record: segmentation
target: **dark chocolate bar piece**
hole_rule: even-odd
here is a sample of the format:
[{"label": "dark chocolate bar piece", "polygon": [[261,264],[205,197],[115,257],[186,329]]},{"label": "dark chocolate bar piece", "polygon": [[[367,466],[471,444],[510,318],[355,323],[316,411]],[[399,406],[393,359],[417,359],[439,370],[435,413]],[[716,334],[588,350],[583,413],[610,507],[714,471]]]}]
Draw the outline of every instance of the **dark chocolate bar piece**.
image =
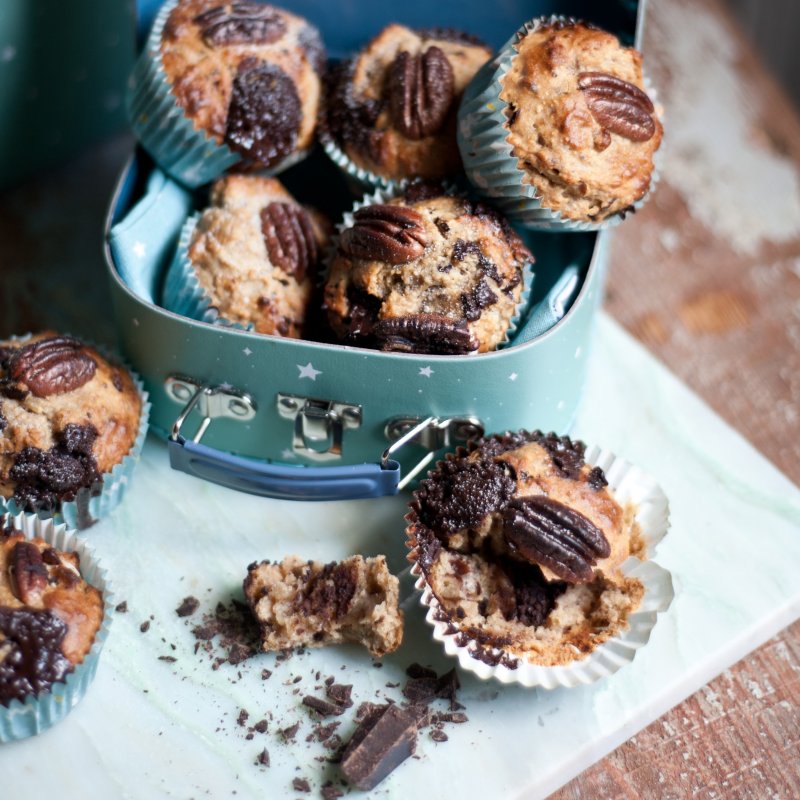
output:
[{"label": "dark chocolate bar piece", "polygon": [[394,704],[376,706],[357,727],[342,756],[341,765],[342,773],[348,783],[360,790],[370,790],[376,786],[407,758],[415,752],[417,727],[415,719],[413,715]]}]

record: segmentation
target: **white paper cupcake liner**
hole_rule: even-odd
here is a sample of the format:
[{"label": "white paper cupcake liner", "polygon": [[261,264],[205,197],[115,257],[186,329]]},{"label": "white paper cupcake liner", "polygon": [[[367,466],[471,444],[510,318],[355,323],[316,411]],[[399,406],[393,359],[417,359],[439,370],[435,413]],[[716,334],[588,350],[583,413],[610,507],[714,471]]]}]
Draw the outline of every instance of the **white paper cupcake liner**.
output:
[{"label": "white paper cupcake liner", "polygon": [[[560,22],[575,23],[576,19],[553,15],[526,22],[509,40],[493,59],[485,64],[470,83],[464,93],[458,115],[457,138],[467,177],[478,190],[490,197],[508,218],[531,229],[545,231],[598,231],[618,225],[627,215],[641,208],[659,180],[661,149],[656,152],[648,192],[628,209],[598,222],[567,219],[558,212],[544,207],[537,189],[526,180],[526,174],[518,165],[518,160],[507,140],[507,104],[501,97],[502,81],[517,53],[516,47],[525,36],[543,26]],[[646,91],[656,104],[655,93],[649,81],[645,78]]]},{"label": "white paper cupcake liner", "polygon": [[199,212],[189,217],[182,227],[177,248],[167,273],[162,296],[162,301],[164,308],[188,318],[235,329],[251,331],[255,328],[252,323],[245,325],[221,317],[211,298],[200,284],[195,267],[189,256],[189,250],[193,234],[201,216]]},{"label": "white paper cupcake liner", "polygon": [[[325,267],[321,272],[321,286],[327,281],[330,265],[337,251],[339,238],[343,231],[353,226],[355,212],[364,207],[379,204],[385,203],[403,193],[409,184],[408,180],[391,188],[378,188],[366,194],[359,200],[353,204],[352,208],[343,215],[342,219],[336,226],[334,235],[331,240],[325,260]],[[498,344],[496,349],[500,350],[513,345],[513,338],[520,322],[528,308],[535,276],[533,263],[528,263],[523,268],[523,288],[516,312],[510,321],[504,340]],[[452,183],[444,181],[441,185],[444,193],[460,194],[459,188]],[[467,355],[476,355],[471,353]]]},{"label": "white paper cupcake liner", "polygon": [[[158,12],[144,48],[138,58],[128,84],[126,98],[128,116],[134,135],[161,168],[186,186],[196,188],[213,180],[242,160],[241,155],[231,149],[224,143],[220,144],[204,130],[196,129],[171,92],[171,84],[166,75],[161,58],[161,37],[168,17],[179,1],[169,0]],[[293,151],[275,165],[256,174],[275,175],[292,166],[308,154],[309,149]]]},{"label": "white paper cupcake liner", "polygon": [[517,683],[523,686],[550,689],[590,684],[613,674],[634,659],[636,652],[648,642],[659,614],[668,611],[674,596],[671,573],[650,559],[669,528],[668,500],[658,484],[646,473],[610,452],[596,447],[587,448],[584,458],[588,465],[602,467],[606,476],[609,490],[621,504],[632,503],[637,507],[635,515],[644,544],[645,560],[630,556],[619,568],[623,576],[639,580],[644,585],[644,595],[639,606],[628,618],[628,627],[597,647],[585,657],[565,665],[541,666],[526,661],[524,655],[510,652],[506,654],[516,667],[508,667],[501,659],[505,652],[497,648],[490,652],[499,660],[495,666],[474,655],[476,641],[460,644],[465,636],[442,611],[412,550],[409,558],[413,562],[411,572],[417,578],[415,586],[420,592],[419,601],[427,609],[426,620],[432,627],[434,639],[441,643],[446,653],[456,658],[460,666],[484,679],[494,679],[506,684]]},{"label": "white paper cupcake liner", "polygon": [[[94,349],[105,359],[126,369],[130,374],[139,395],[141,408],[137,435],[127,455],[108,472],[102,474],[102,484],[97,493],[97,487],[80,489],[73,501],[62,501],[56,510],[39,509],[36,513],[42,519],[52,518],[58,523],[65,523],[75,529],[84,530],[108,515],[122,501],[142,452],[148,429],[151,405],[148,394],[141,379],[131,368],[106,348],[84,339],[80,339],[84,344]],[[7,512],[16,516],[24,511],[13,498],[4,500],[0,497],[0,513]],[[28,337],[13,337],[19,340],[23,340]]]},{"label": "white paper cupcake liner", "polygon": [[80,571],[83,579],[103,593],[103,620],[90,650],[80,664],[61,682],[54,683],[48,692],[28,697],[23,700],[15,699],[7,706],[0,705],[0,743],[15,741],[36,735],[46,730],[64,718],[85,694],[95,676],[101,653],[109,632],[114,612],[114,597],[110,581],[85,540],[79,537],[64,524],[58,524],[52,519],[44,520],[33,514],[19,514],[10,518],[13,527],[23,533],[27,538],[41,537],[57,550],[77,552],[80,559]]}]

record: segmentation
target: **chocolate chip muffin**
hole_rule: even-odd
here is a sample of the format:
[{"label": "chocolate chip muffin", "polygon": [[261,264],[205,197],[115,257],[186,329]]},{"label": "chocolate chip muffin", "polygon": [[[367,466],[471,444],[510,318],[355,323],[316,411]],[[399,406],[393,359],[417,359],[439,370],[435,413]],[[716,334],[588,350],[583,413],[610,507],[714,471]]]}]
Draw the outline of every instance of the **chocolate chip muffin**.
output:
[{"label": "chocolate chip muffin", "polygon": [[543,207],[557,212],[565,219],[598,222],[628,210],[647,193],[653,172],[653,157],[662,140],[662,124],[645,88],[642,73],[642,57],[636,50],[622,46],[614,35],[582,23],[554,19],[535,26],[515,45],[516,54],[501,81],[501,99],[507,103],[506,136],[524,180],[535,188]]},{"label": "chocolate chip muffin", "polygon": [[0,496],[14,500],[20,509],[58,511],[64,503],[99,493],[106,477],[131,451],[139,435],[142,422],[142,399],[130,374],[125,368],[110,362],[94,349],[74,337],[45,332],[27,338],[0,342]]},{"label": "chocolate chip muffin", "polygon": [[297,556],[289,556],[279,563],[265,562],[250,564],[244,584],[245,596],[261,628],[263,649],[267,651],[304,646],[316,647],[345,642],[357,643],[367,648],[373,656],[380,657],[399,648],[403,633],[403,616],[398,606],[399,582],[389,571],[384,557],[366,558],[356,556],[328,564],[304,560]]},{"label": "chocolate chip muffin", "polygon": [[480,66],[490,58],[490,50],[475,38],[459,31],[447,29],[414,30],[393,23],[383,30],[354,58],[340,65],[330,77],[323,131],[355,166],[380,178],[395,180],[416,177],[438,179],[459,173],[461,162],[456,142],[456,116],[461,94]]},{"label": "chocolate chip muffin", "polygon": [[[211,204],[198,219],[190,239],[187,252],[188,266],[205,295],[205,303],[215,308],[223,320],[254,328],[255,332],[294,338],[301,336],[321,254],[327,244],[329,225],[319,213],[298,203],[277,179],[254,176],[229,176],[216,182],[211,189]],[[183,311],[171,294],[181,291],[172,275],[168,278],[165,304],[174,311]],[[182,270],[180,258],[172,268]]]},{"label": "chocolate chip muffin", "polygon": [[307,150],[313,141],[321,90],[321,78],[325,65],[325,52],[318,30],[303,18],[273,6],[254,2],[221,2],[217,0],[181,0],[169,14],[161,38],[161,62],[173,96],[194,127],[241,156],[241,168],[277,170],[294,155]]},{"label": "chocolate chip muffin", "polygon": [[514,230],[492,208],[457,195],[444,193],[440,187],[413,183],[404,193],[392,199],[359,207],[352,215],[352,221],[340,234],[325,285],[324,300],[331,326],[341,341],[390,351],[432,354],[460,354],[488,352],[504,342],[522,297],[524,272],[533,258]]},{"label": "chocolate chip muffin", "polygon": [[458,644],[469,647],[476,658],[514,668],[520,660],[548,667],[579,660],[623,629],[644,595],[643,583],[622,573],[620,566],[630,555],[643,556],[644,545],[631,503],[619,503],[609,491],[603,471],[584,462],[585,445],[566,437],[525,431],[482,439],[439,465],[415,493],[407,520],[411,559],[417,563],[443,614],[458,632]]},{"label": "chocolate chip muffin", "polygon": [[91,648],[103,620],[103,599],[100,591],[89,584],[81,577],[78,553],[59,551],[42,538],[27,538],[4,519],[0,531],[0,704],[7,707],[12,700],[48,692],[54,683],[61,682],[83,661]]}]

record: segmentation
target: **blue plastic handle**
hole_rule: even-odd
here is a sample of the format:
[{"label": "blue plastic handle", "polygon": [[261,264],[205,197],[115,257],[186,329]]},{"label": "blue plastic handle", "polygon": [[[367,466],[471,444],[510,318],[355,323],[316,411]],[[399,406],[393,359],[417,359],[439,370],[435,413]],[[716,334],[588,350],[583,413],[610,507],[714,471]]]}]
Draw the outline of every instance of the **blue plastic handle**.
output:
[{"label": "blue plastic handle", "polygon": [[365,499],[397,494],[400,477],[400,464],[392,459],[383,466],[377,463],[365,463],[357,465],[324,467],[280,466],[234,455],[179,437],[168,441],[170,463],[172,468],[217,484],[248,493],[274,498],[313,501],[356,499]]}]

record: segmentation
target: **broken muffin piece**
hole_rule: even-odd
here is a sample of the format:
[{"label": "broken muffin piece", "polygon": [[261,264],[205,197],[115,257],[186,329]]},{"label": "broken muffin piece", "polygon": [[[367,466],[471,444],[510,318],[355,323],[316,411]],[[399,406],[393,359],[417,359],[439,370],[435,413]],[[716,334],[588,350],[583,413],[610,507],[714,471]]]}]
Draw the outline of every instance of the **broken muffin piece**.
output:
[{"label": "broken muffin piece", "polygon": [[359,555],[326,564],[315,561],[306,561],[294,554],[278,562],[265,561],[249,565],[244,584],[245,596],[261,629],[263,650],[268,651],[307,646],[315,647],[348,642],[364,645],[373,656],[380,657],[399,648],[403,633],[403,616],[398,606],[400,582],[389,572],[384,555],[366,559]]}]

